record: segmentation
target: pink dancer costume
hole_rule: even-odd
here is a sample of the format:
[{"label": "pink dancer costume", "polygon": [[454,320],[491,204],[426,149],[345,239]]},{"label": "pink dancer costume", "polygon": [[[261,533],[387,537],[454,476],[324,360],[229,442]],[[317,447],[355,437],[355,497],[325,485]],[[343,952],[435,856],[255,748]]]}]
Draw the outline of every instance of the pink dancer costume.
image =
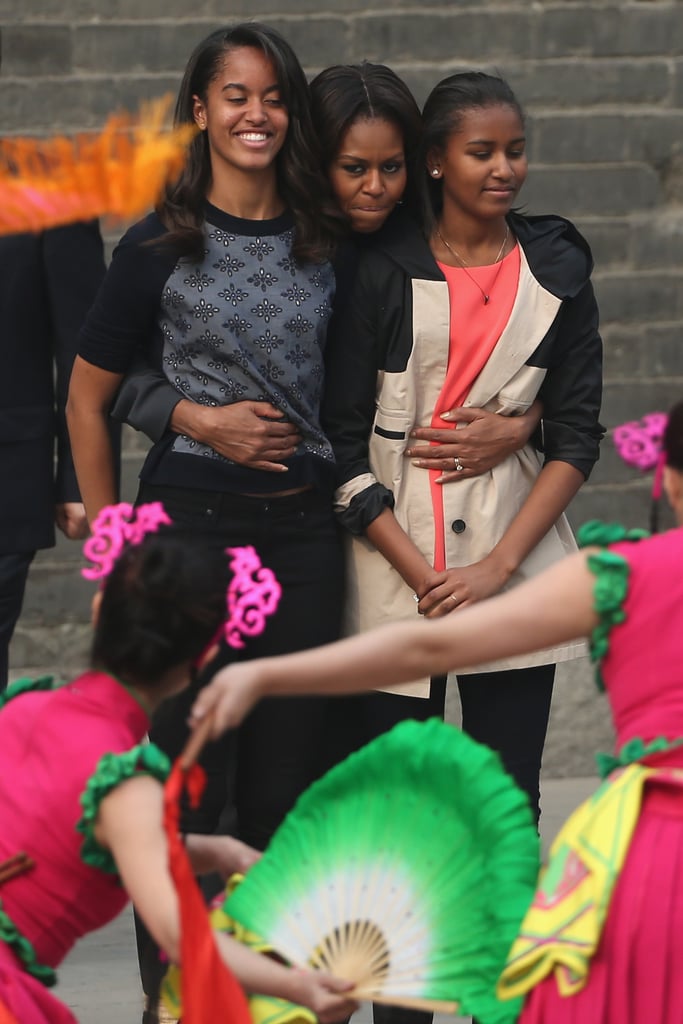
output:
[{"label": "pink dancer costume", "polygon": [[[641,809],[621,873],[614,887],[605,924],[584,988],[570,996],[560,996],[554,975],[548,976],[529,993],[519,1020],[521,1024],[675,1024],[683,1022],[683,788],[679,772],[650,777],[645,783]],[[681,647],[683,635],[683,528],[636,543],[617,543],[589,560],[596,577],[596,606],[602,620],[593,637],[594,655],[603,656],[601,668],[617,734],[615,767],[637,761],[649,767],[683,769],[683,677]],[[600,536],[582,538],[585,543],[600,543]]]},{"label": "pink dancer costume", "polygon": [[51,679],[15,683],[0,700],[7,703],[0,713],[0,861],[25,850],[35,862],[34,868],[0,886],[0,956],[0,1000],[21,1024],[73,1024],[75,1017],[44,988],[55,981],[53,970],[64,958],[78,938],[108,922],[119,913],[128,900],[109,853],[98,846],[92,834],[100,800],[119,783],[141,771],[165,780],[170,762],[153,744],[140,745],[149,727],[149,718],[135,697],[120,683],[102,672],[89,671],[66,686],[51,690]]},{"label": "pink dancer costume", "polygon": [[[151,721],[136,696],[122,683],[104,672],[89,671],[67,685],[53,690],[51,677],[17,682],[0,696],[0,865],[22,851],[35,863],[29,871],[0,884],[0,1021],[5,1007],[19,1024],[76,1024],[73,1014],[45,990],[56,981],[54,971],[77,939],[113,919],[128,901],[111,854],[98,844],[93,833],[101,800],[121,782],[141,772],[165,781],[171,767],[167,756],[151,743],[143,743]],[[266,617],[276,611],[281,589],[271,570],[263,567],[253,547],[226,548],[232,575],[227,594],[228,617],[216,635],[235,648],[263,630]],[[94,581],[106,577],[126,544],[138,544],[145,535],[171,522],[159,502],[137,507],[124,503],[103,509],[93,523],[93,533],[84,546],[84,554],[95,564],[81,573]]]}]

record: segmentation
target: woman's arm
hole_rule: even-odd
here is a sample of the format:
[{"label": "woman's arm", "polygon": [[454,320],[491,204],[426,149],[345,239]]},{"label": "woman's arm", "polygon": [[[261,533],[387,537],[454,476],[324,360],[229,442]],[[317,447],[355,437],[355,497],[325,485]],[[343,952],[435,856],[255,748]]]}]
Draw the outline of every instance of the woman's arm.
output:
[{"label": "woman's arm", "polygon": [[117,482],[112,447],[106,436],[109,413],[120,382],[141,353],[148,351],[158,331],[157,319],[164,285],[176,262],[172,252],[152,244],[165,230],[154,214],[130,228],[116,248],[102,285],[79,333],[78,355],[75,361],[70,383],[67,416],[79,485],[90,522],[103,506],[117,500]]},{"label": "woman's arm", "polygon": [[105,273],[103,242],[98,222],[88,221],[51,229],[42,235],[43,269],[49,297],[49,315],[55,367],[55,392],[57,419],[57,455],[55,487],[57,501],[55,519],[58,527],[71,539],[81,539],[88,534],[88,525],[77,482],[66,421],[66,406],[70,376],[78,347],[78,332],[95,298]]},{"label": "woman's arm", "polygon": [[399,524],[391,510],[386,509],[367,527],[366,536],[398,572],[419,599],[417,610],[428,617],[441,616],[472,603],[497,594],[562,514],[584,481],[583,475],[573,467],[563,462],[551,462],[544,466],[520,511],[488,556],[472,565],[447,569],[441,572],[434,570]]},{"label": "woman's arm", "polygon": [[251,468],[275,472],[287,472],[287,466],[282,462],[294,455],[301,438],[295,426],[287,421],[276,407],[267,402],[243,401],[220,407],[201,406],[186,399],[182,399],[174,406],[169,424],[174,432],[186,435],[211,447],[220,454],[237,463]]},{"label": "woman's arm", "polygon": [[[180,945],[180,925],[178,899],[168,867],[168,847],[162,826],[163,810],[163,788],[151,776],[139,775],[119,785],[101,803],[95,833],[99,842],[113,853],[124,886],[154,939],[174,963],[179,963]],[[241,945],[229,936],[216,934],[219,951],[225,962],[248,991],[277,996],[308,1006],[324,1021],[340,1020],[354,1011],[358,1005],[345,995],[352,984],[314,972],[294,971]]]},{"label": "woman's arm", "polygon": [[[412,445],[405,453],[417,467],[442,471],[436,483],[442,484],[478,476],[494,467],[527,444],[539,425],[543,414],[543,404],[537,399],[526,412],[518,416],[504,416],[477,408],[458,408],[443,414],[442,418],[457,424],[456,430],[421,427],[415,429],[411,436],[420,441],[432,442],[426,445]],[[456,457],[463,468],[458,471],[454,467]]]},{"label": "woman's arm", "polygon": [[602,343],[598,328],[599,314],[591,283],[589,281],[576,297],[564,303],[551,360],[539,394],[544,406],[542,429],[542,449],[547,460],[561,460],[575,466],[587,480],[599,455],[599,446],[605,432],[599,420],[602,391]]},{"label": "woman's arm", "polygon": [[77,355],[72,372],[66,410],[73,458],[80,490],[88,519],[91,523],[103,507],[113,504],[118,500],[117,476],[114,453],[108,429],[108,415],[112,400],[123,375],[100,369]]},{"label": "woman's arm", "polygon": [[442,581],[443,573],[436,572],[397,521],[392,510],[386,507],[368,526],[366,530],[367,538],[396,570],[419,599]]},{"label": "woman's arm", "polygon": [[239,402],[220,407],[204,406],[184,398],[161,371],[143,363],[137,363],[123,380],[112,409],[112,416],[143,432],[153,441],[159,441],[168,429],[208,445],[224,457],[243,465],[274,472],[287,471],[283,462],[294,455],[301,438],[296,428],[282,417],[282,413],[268,402]]},{"label": "woman's arm", "polygon": [[544,466],[519,512],[488,556],[472,565],[445,570],[441,581],[422,597],[417,610],[428,616],[444,615],[454,610],[498,593],[530,553],[543,538],[567,507],[584,482],[583,473],[565,462],[553,461]]},{"label": "woman's arm", "polygon": [[593,609],[594,578],[587,565],[588,550],[569,557],[511,591],[465,609],[457,615],[429,621],[423,619],[387,626],[334,644],[276,658],[258,659],[223,668],[200,694],[191,713],[195,724],[209,713],[214,714],[213,736],[239,724],[256,702],[264,696],[280,696],[323,692],[327,695],[355,693],[410,681],[416,678],[472,668],[487,661],[541,649],[589,635],[599,620]]},{"label": "woman's arm", "polygon": [[[557,520],[583,482],[583,475],[570,466],[557,462],[544,467],[521,511],[486,560],[467,567],[436,572],[399,524],[390,509],[386,509],[367,526],[366,536],[398,572],[419,598],[418,611],[426,615],[447,614],[458,606],[496,594]],[[537,407],[532,416],[535,428],[540,418],[541,403],[535,403]],[[507,418],[495,416],[498,420]]]},{"label": "woman's arm", "polygon": [[144,434],[154,442],[161,440],[170,427],[171,416],[174,408],[183,397],[160,369],[151,365],[145,356],[138,355],[123,379],[112,406],[111,415],[114,420],[126,423]]}]

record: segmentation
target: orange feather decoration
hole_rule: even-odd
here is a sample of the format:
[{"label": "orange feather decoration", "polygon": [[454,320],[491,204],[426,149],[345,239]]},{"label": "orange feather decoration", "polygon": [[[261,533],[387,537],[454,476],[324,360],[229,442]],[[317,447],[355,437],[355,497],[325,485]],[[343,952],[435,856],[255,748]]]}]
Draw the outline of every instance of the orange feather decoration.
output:
[{"label": "orange feather decoration", "polygon": [[118,221],[126,221],[143,214],[157,201],[165,185],[179,175],[185,162],[187,147],[197,129],[188,124],[170,130],[164,126],[171,100],[167,97],[143,105],[137,117],[123,112],[111,115],[101,132],[41,139],[17,137],[0,140],[0,235],[22,232],[34,232],[78,221],[104,217]]}]

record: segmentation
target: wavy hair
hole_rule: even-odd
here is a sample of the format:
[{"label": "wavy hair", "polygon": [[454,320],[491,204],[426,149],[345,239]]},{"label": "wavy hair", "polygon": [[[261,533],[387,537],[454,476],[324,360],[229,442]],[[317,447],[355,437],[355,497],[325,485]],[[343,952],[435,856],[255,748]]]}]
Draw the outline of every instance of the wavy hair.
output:
[{"label": "wavy hair", "polygon": [[663,443],[666,464],[679,472],[683,472],[683,400],[673,406],[668,415],[667,423],[664,434]]},{"label": "wavy hair", "polygon": [[410,205],[414,205],[414,170],[422,128],[419,108],[409,88],[395,72],[385,65],[364,61],[357,64],[331,66],[319,73],[310,83],[311,112],[320,148],[324,168],[328,169],[338,153],[344,137],[349,128],[359,121],[378,119],[396,126],[402,135],[409,181],[403,199]]},{"label": "wavy hair", "polygon": [[[227,54],[240,47],[261,50],[274,66],[281,97],[290,118],[284,145],[276,157],[277,182],[279,194],[293,214],[295,225],[292,255],[301,262],[319,262],[329,257],[343,228],[343,219],[333,202],[327,181],[322,171],[319,152],[311,118],[308,85],[302,68],[290,44],[271,27],[254,21],[216,30],[199,43],[189,58],[177,97],[174,118],[175,125],[194,124],[194,95],[206,102],[208,87],[218,75]],[[186,165],[179,179],[169,187],[157,208],[158,214],[170,232],[164,242],[173,246],[183,255],[200,254],[203,247],[202,227],[206,197],[211,183],[211,163],[207,132],[196,134],[190,145]]]},{"label": "wavy hair", "polygon": [[430,235],[442,205],[442,183],[427,175],[427,158],[431,151],[444,149],[450,136],[460,131],[464,114],[474,109],[484,109],[496,106],[510,106],[518,113],[521,123],[525,122],[524,111],[509,84],[501,77],[481,72],[463,72],[449,76],[438,83],[429,94],[422,111],[423,132],[418,157],[419,170],[416,176],[416,185],[423,228],[426,235]]},{"label": "wavy hair", "polygon": [[91,656],[92,666],[109,672],[125,681],[152,690],[166,672],[186,662],[192,662],[201,654],[226,616],[226,590],[230,574],[227,558],[221,560],[211,548],[199,542],[188,543],[170,528],[162,527],[157,533],[149,534],[138,544],[125,549],[105,581],[95,630]]}]

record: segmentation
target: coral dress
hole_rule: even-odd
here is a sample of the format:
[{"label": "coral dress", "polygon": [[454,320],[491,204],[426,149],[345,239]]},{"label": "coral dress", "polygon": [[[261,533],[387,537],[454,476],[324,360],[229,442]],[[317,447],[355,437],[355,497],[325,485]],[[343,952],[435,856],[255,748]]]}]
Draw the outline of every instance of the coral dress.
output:
[{"label": "coral dress", "polygon": [[0,1021],[4,1007],[19,1024],[73,1024],[75,1018],[45,987],[55,983],[54,968],[61,962],[79,937],[103,925],[119,913],[128,900],[110,855],[95,842],[93,831],[100,800],[116,785],[140,771],[163,778],[168,770],[168,760],[152,745],[133,746],[143,739],[149,727],[148,715],[123,685],[104,673],[88,672],[68,685],[52,690],[50,678],[13,684],[0,700],[0,863],[24,850],[36,864],[31,870],[0,885]]},{"label": "coral dress", "polygon": [[[596,950],[586,962],[585,977],[557,965],[528,993],[519,1024],[680,1024],[683,1020],[683,744],[683,528],[639,542],[611,544],[610,550],[590,557],[589,563],[596,576],[596,605],[602,620],[594,635],[594,654],[603,655],[601,669],[617,733],[615,767],[602,791],[602,814],[597,823],[605,828],[609,801],[636,774],[638,805],[620,869],[611,880],[608,856],[602,858],[606,881],[613,884]],[[606,831],[608,853],[615,847],[623,816],[624,801]],[[567,857],[566,887],[580,885],[580,858]],[[566,948],[565,964],[581,965],[580,942]],[[561,995],[562,979],[576,990]],[[596,852],[584,844],[587,859]]]}]

